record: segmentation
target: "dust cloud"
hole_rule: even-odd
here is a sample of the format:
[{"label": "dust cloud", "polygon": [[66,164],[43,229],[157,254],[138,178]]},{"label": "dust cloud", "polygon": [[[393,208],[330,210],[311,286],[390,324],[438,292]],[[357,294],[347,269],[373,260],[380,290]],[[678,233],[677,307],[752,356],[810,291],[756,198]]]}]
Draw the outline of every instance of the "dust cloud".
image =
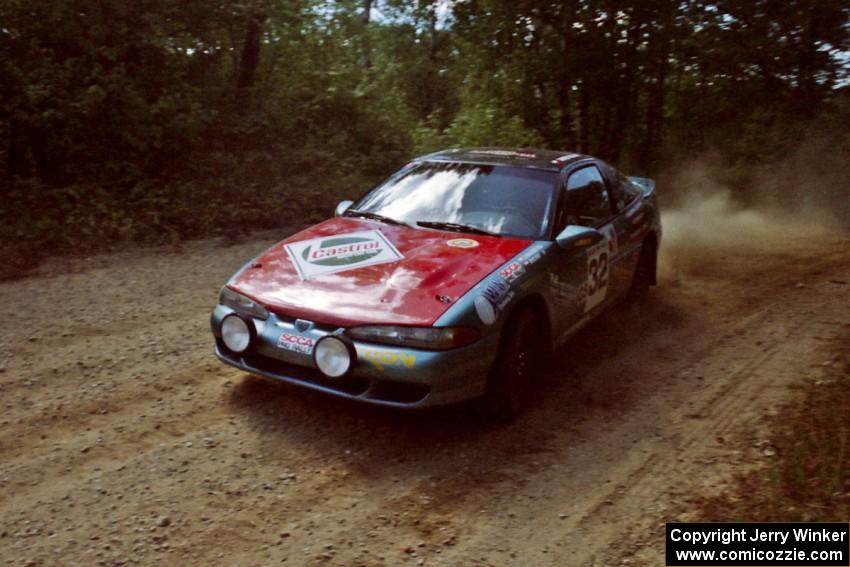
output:
[{"label": "dust cloud", "polygon": [[842,209],[850,197],[849,185],[834,181],[815,181],[815,190],[800,179],[817,179],[819,176],[787,175],[794,163],[786,163],[752,172],[750,184],[742,191],[735,192],[722,178],[727,172],[714,159],[691,162],[663,176],[664,182],[660,189],[663,233],[659,270],[662,278],[680,281],[684,277],[697,274],[707,262],[720,262],[733,255],[738,262],[742,256],[776,252],[838,231],[848,221]]}]

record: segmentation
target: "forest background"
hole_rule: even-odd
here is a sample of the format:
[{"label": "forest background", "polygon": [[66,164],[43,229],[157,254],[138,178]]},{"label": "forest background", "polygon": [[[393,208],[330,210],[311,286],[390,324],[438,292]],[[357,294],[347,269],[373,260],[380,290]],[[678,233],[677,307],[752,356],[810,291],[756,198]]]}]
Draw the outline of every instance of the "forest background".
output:
[{"label": "forest background", "polygon": [[327,217],[338,199],[357,197],[412,156],[454,146],[504,146],[560,149],[598,155],[631,174],[658,177],[664,199],[687,191],[695,163],[739,202],[768,201],[789,209],[818,206],[850,214],[850,4],[840,0],[577,0],[556,2],[533,0],[244,0],[240,2],[197,0],[2,0],[0,10],[0,275],[21,274],[47,255],[88,253],[126,242],[163,243],[297,225]]}]

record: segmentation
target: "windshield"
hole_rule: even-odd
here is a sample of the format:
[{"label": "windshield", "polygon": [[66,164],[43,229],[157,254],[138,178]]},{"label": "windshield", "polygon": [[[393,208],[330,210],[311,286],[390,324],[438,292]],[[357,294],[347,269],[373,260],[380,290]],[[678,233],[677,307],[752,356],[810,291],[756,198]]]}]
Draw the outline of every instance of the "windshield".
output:
[{"label": "windshield", "polygon": [[[421,223],[438,228],[454,229],[462,232],[464,226],[499,235],[528,239],[544,239],[547,232],[550,210],[557,178],[557,172],[506,166],[498,166],[451,162],[423,162],[412,164],[401,170],[370,192],[353,205],[347,214],[366,212],[411,225]],[[445,223],[461,226],[447,227],[433,226]]]}]

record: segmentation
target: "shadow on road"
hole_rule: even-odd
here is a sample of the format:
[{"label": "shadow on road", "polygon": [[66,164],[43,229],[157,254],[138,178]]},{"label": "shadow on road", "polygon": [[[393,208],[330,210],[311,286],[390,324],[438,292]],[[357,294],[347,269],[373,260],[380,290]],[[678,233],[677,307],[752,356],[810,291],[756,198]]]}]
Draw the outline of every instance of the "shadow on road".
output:
[{"label": "shadow on road", "polygon": [[625,412],[646,393],[640,377],[657,352],[649,346],[653,338],[686,325],[685,311],[667,298],[650,297],[641,305],[615,308],[595,321],[554,354],[550,368],[526,412],[512,424],[494,425],[479,413],[473,403],[424,411],[400,411],[360,404],[260,378],[246,376],[231,392],[230,401],[234,413],[251,421],[263,442],[265,458],[285,460],[293,446],[337,460],[343,455],[350,472],[373,476],[408,474],[413,470],[437,480],[463,475],[466,491],[470,480],[485,485],[497,479],[506,465],[539,466],[548,454],[563,456],[573,445]]}]

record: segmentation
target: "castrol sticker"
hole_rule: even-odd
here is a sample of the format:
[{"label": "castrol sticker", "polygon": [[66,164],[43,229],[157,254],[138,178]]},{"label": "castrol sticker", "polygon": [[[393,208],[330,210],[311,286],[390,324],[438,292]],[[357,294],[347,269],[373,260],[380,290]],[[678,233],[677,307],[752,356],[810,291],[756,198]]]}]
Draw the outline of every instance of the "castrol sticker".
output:
[{"label": "castrol sticker", "polygon": [[320,276],[372,265],[397,261],[403,257],[393,245],[379,231],[371,230],[318,238],[287,244],[285,248],[301,279],[305,280]]}]

